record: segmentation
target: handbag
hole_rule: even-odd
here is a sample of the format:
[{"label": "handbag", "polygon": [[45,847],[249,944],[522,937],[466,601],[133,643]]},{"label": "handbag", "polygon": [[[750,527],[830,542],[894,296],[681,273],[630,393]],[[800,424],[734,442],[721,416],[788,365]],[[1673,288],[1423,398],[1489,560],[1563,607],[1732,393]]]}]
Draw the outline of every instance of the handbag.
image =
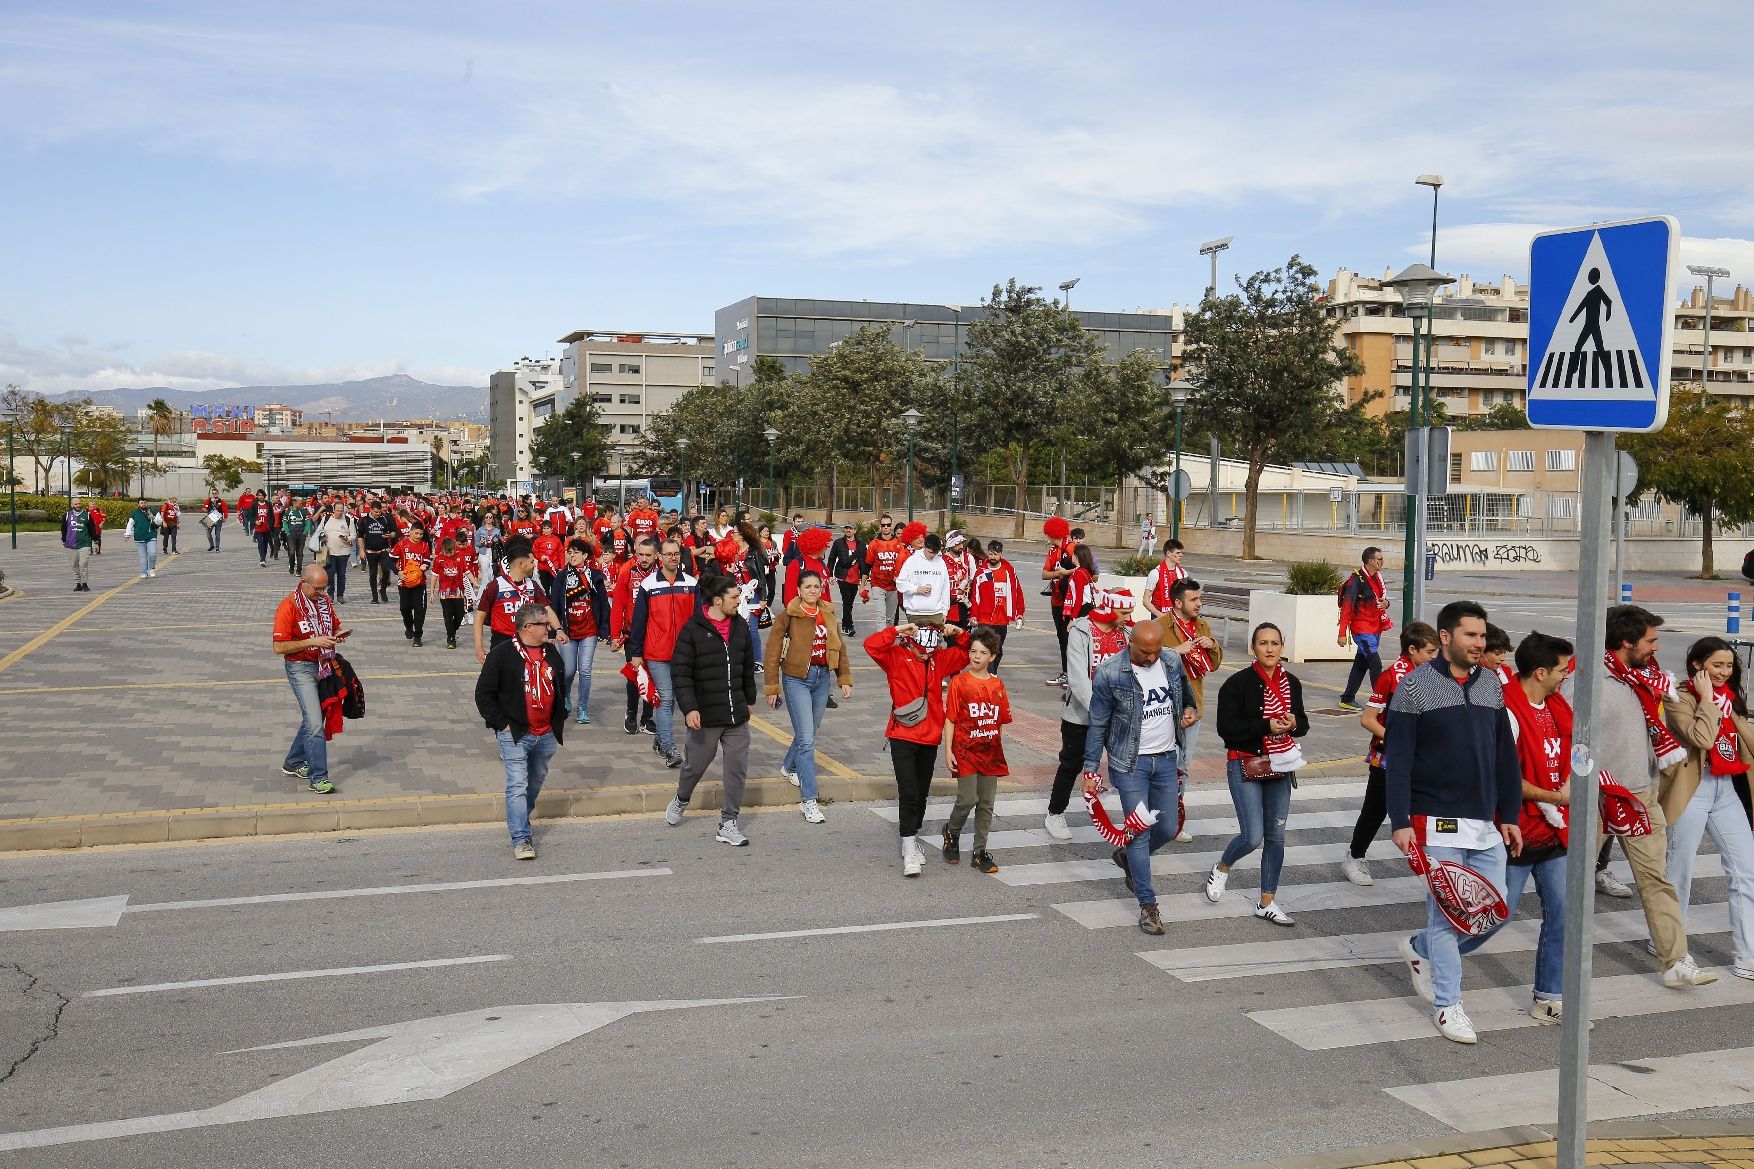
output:
[{"label": "handbag", "polygon": [[1257,755],[1245,758],[1242,762],[1242,772],[1245,779],[1258,781],[1276,778],[1272,766],[1271,757],[1267,755]]},{"label": "handbag", "polygon": [[923,722],[928,712],[928,705],[926,697],[922,696],[892,710],[892,717],[898,726],[911,728]]},{"label": "handbag", "polygon": [[305,544],[307,551],[314,554],[320,552],[322,548],[322,542],[319,530],[313,529]]}]

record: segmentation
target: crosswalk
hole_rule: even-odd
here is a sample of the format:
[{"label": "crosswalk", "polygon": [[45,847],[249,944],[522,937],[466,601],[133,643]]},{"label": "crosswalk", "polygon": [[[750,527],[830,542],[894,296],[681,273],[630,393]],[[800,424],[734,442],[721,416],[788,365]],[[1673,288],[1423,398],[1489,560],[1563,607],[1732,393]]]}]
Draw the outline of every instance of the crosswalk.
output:
[{"label": "crosswalk", "polygon": [[[1238,829],[1226,788],[1197,787],[1185,797],[1193,843],[1169,845],[1151,859],[1166,936],[1135,956],[1176,983],[1253,985],[1255,980],[1401,964],[1397,944],[1423,925],[1426,887],[1381,838],[1374,847],[1375,884],[1364,888],[1336,878],[1365,784],[1353,781],[1306,783],[1294,793],[1278,900],[1299,922],[1291,931],[1263,925],[1257,941],[1242,924],[1224,927],[1231,940],[1213,942],[1199,924],[1248,920],[1258,899],[1259,852],[1236,864],[1227,894],[1215,905],[1206,899],[1198,880],[1219,857],[1219,848]],[[1001,867],[990,879],[1021,891],[1077,884],[1106,896],[1058,901],[1050,907],[1069,923],[1090,931],[1136,927],[1138,903],[1121,888],[1122,873],[1109,858],[1110,848],[1090,826],[1077,825],[1069,842],[1054,841],[1039,824],[1048,802],[1040,797],[1009,797],[996,801],[995,817],[1025,826],[996,825],[987,842]],[[1299,1051],[1314,1052],[1428,1044],[1453,1051],[1435,1032],[1429,1006],[1410,994],[1383,998],[1380,976],[1364,983],[1332,978],[1313,983],[1330,1001],[1306,1002],[1313,980],[1298,982],[1297,1004],[1248,1010],[1245,1017]],[[1713,1105],[1754,1103],[1753,1046],[1591,1067],[1591,1118],[1646,1116]],[[1558,1078],[1550,1065],[1545,1070],[1384,1087],[1383,1092],[1411,1108],[1459,1131],[1554,1121]],[[1716,984],[1682,990],[1663,988],[1652,961],[1648,972],[1599,974],[1592,982],[1592,1014],[1600,1031],[1612,1021],[1754,1007],[1754,982],[1719,966]],[[1470,958],[1464,966],[1464,1002],[1484,1046],[1497,1034],[1540,1027],[1528,1011],[1533,991],[1527,983],[1481,986],[1507,964]],[[1532,889],[1524,897],[1522,913],[1479,950],[1479,957],[1517,955],[1525,979],[1542,925]],[[1594,946],[1645,942],[1648,926],[1638,904],[1598,899]],[[1700,902],[1697,890],[1688,921],[1690,939],[1727,953],[1730,912],[1725,902]],[[1397,928],[1324,933],[1330,911],[1372,911],[1377,921]],[[953,802],[940,799],[929,804],[921,841],[936,846]],[[1697,880],[1723,877],[1722,857],[1707,853],[1696,860]],[[874,813],[892,825],[900,819],[895,807],[877,807]],[[1444,1068],[1468,1068],[1470,1057],[1446,1057]],[[1117,822],[1121,811],[1112,791],[1104,802]],[[1405,1077],[1414,1064],[1393,1060]],[[959,847],[973,848],[966,828]],[[1631,880],[1623,861],[1613,870]],[[1085,819],[1075,800],[1072,819]]]}]

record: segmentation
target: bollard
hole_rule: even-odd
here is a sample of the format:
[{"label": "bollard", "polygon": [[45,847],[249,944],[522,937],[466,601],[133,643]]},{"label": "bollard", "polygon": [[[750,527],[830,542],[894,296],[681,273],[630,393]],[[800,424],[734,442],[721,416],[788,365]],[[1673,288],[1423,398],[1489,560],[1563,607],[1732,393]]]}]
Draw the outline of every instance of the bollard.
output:
[{"label": "bollard", "polygon": [[1726,629],[1729,634],[1738,634],[1740,623],[1740,591],[1729,591],[1727,597],[1727,612]]},{"label": "bollard", "polygon": [[1630,605],[1632,602],[1632,585],[1626,582],[1622,582],[1620,592],[1620,605]]}]

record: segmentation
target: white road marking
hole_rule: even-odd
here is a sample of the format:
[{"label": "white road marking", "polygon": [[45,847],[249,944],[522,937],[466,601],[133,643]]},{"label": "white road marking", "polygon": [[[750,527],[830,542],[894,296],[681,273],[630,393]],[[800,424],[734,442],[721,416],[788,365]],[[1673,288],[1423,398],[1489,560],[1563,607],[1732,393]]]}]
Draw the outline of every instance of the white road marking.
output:
[{"label": "white road marking", "polygon": [[[1073,826],[1071,841],[1054,841],[1042,828],[994,831],[989,834],[988,851],[1024,847],[1036,847],[1060,844],[1100,844],[1106,842],[1094,826]],[[1295,813],[1288,817],[1287,831],[1341,827],[1351,828],[1356,819],[1356,812],[1347,810]],[[1194,837],[1234,836],[1239,829],[1235,817],[1188,820],[1184,827]],[[973,846],[973,829],[965,828],[959,839],[961,849],[968,852]],[[921,833],[922,843],[941,848],[942,833]]]},{"label": "white road marking", "polygon": [[0,1134],[0,1150],[42,1147],[442,1098],[615,1021],[636,1013],[774,1001],[782,995],[752,998],[517,1005],[501,1006],[244,1049],[258,1051],[372,1039],[378,1041],[239,1097],[203,1109]]},{"label": "white road marking", "polygon": [[[1745,1047],[1666,1057],[1634,1059],[1614,1064],[1591,1064],[1587,1085],[1588,1115],[1593,1121],[1754,1103],[1754,1048]],[[1536,1124],[1552,1124],[1557,1114],[1558,1077],[1551,1069],[1384,1089],[1389,1095],[1459,1131]]]},{"label": "white road marking", "polygon": [[[1294,800],[1361,798],[1367,785],[1361,781],[1303,784],[1293,794]],[[1012,797],[995,800],[995,815],[1001,817],[1046,815],[1048,804],[1047,797]],[[1184,798],[1185,808],[1232,807],[1232,800],[1226,786],[1201,786],[1187,792]],[[946,820],[954,803],[954,799],[935,799],[929,803],[924,817],[927,822]],[[892,823],[899,823],[899,809],[893,806],[881,806],[870,809],[874,814]],[[1113,814],[1119,810],[1118,797],[1111,791],[1104,796],[1105,805]],[[1079,815],[1082,811],[1082,796],[1075,791],[1072,806]]]},{"label": "white road marking", "polygon": [[701,944],[731,943],[749,941],[849,934],[1007,922],[1037,919],[1039,915],[1032,913],[1013,914],[897,922],[708,937],[696,939]]},{"label": "white road marking", "polygon": [[89,998],[207,987],[332,977],[488,963],[510,960],[510,955],[499,954],[428,960],[354,967],[319,969],[241,976],[227,977],[116,987],[87,992],[83,997]]},{"label": "white road marking", "polygon": [[[994,878],[1012,887],[1096,880],[1121,880],[1124,874],[1110,859],[1005,865]],[[1188,853],[1172,853],[1165,850],[1152,856],[1151,871],[1154,876],[1205,873],[1220,859],[1220,852]],[[1331,844],[1287,846],[1284,851],[1284,864],[1287,868],[1323,864],[1339,864],[1344,850],[1344,845]],[[1259,868],[1261,856],[1260,850],[1236,862],[1231,872]]]},{"label": "white road marking", "polygon": [[[1396,948],[1399,941],[1423,927],[1412,920],[1405,929],[1371,934],[1349,934],[1273,942],[1259,942],[1139,952],[1139,956],[1185,983],[1401,962]],[[1595,944],[1645,940],[1649,934],[1642,909],[1595,914]],[[1537,919],[1519,919],[1508,924],[1476,953],[1527,952],[1535,949],[1541,922]],[[1692,906],[1688,932],[1693,935],[1724,932],[1730,928],[1727,903]],[[1657,980],[1653,960],[1652,985]]]},{"label": "white road marking", "polygon": [[128,896],[113,896],[0,908],[0,932],[51,929],[91,928],[113,926],[126,909]]},{"label": "white road marking", "polygon": [[[1249,1017],[1307,1051],[1325,1050],[1433,1037],[1432,1008],[1414,996],[1248,1012]],[[1679,992],[1656,985],[1649,974],[1622,975],[1593,979],[1591,993],[1592,1019],[1603,1020],[1754,1003],[1754,981],[1734,977],[1728,967],[1718,968],[1719,982]],[[1528,1013],[1532,998],[1531,985],[1472,989],[1462,999],[1477,1032],[1540,1026]]]}]

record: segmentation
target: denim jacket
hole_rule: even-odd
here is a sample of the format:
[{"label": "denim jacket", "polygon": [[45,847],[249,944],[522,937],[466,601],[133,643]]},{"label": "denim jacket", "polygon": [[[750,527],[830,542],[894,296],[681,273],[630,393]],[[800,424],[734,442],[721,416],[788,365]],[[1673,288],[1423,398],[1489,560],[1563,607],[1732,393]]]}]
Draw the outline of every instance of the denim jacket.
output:
[{"label": "denim jacket", "polygon": [[[1086,734],[1083,767],[1085,771],[1097,771],[1103,752],[1107,751],[1111,772],[1130,772],[1136,765],[1143,712],[1143,692],[1134,673],[1130,655],[1124,653],[1101,663],[1092,681],[1088,729]],[[1177,750],[1182,740],[1181,719],[1189,701],[1180,655],[1167,651],[1160,656],[1171,690]]]}]

